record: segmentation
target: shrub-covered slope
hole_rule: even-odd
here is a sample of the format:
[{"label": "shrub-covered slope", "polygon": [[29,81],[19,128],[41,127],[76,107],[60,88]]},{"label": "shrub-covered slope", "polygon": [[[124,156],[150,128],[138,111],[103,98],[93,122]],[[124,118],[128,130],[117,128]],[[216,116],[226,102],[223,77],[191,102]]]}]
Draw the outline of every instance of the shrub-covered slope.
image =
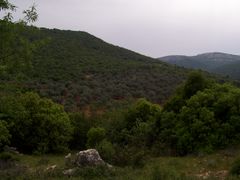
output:
[{"label": "shrub-covered slope", "polygon": [[153,102],[161,103],[171,94],[178,84],[184,80],[187,70],[170,65],[139,54],[107,43],[85,32],[66,31],[54,29],[53,30],[45,29],[40,29],[40,33],[36,34],[26,33],[26,36],[31,39],[46,39],[47,43],[34,54],[33,61],[33,69],[26,84],[30,88],[36,90],[42,95],[51,98],[56,102],[63,104],[69,110],[78,110],[90,104],[101,105],[107,105],[113,100],[133,99],[141,97],[144,97]]}]

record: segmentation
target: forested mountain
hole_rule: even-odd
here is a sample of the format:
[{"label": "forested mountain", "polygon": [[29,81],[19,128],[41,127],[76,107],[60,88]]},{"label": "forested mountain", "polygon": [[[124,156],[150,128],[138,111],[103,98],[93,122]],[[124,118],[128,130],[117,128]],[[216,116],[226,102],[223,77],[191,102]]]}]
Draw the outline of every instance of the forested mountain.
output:
[{"label": "forested mountain", "polygon": [[66,31],[54,29],[52,30],[43,28],[37,33],[31,33],[34,32],[30,28],[25,31],[25,36],[32,40],[41,39],[46,39],[45,43],[34,55],[32,61],[33,68],[27,75],[28,79],[24,81],[25,87],[35,90],[43,96],[48,97],[65,106],[67,110],[74,111],[81,109],[90,104],[99,105],[108,105],[113,100],[134,99],[144,97],[153,102],[161,103],[172,94],[178,84],[185,79],[187,72],[184,68],[179,68],[139,54],[126,49],[109,44],[85,32]]},{"label": "forested mountain", "polygon": [[168,56],[159,58],[160,60],[173,64],[187,68],[201,69],[204,70],[208,71],[212,73],[215,73],[223,75],[228,76],[235,79],[240,79],[240,56],[222,53],[214,52],[216,53],[207,53],[194,56]]}]

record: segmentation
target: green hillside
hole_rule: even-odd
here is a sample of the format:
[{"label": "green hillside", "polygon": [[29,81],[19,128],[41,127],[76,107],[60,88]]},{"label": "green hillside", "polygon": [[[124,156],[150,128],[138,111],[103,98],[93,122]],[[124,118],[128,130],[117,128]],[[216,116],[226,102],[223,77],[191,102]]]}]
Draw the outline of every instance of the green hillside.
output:
[{"label": "green hillside", "polygon": [[134,99],[144,97],[153,102],[160,103],[164,102],[173,92],[178,84],[182,82],[186,76],[187,70],[170,65],[136,53],[120,47],[109,44],[85,32],[66,31],[54,29],[53,30],[41,28],[39,33],[33,33],[29,28],[25,35],[32,40],[39,39],[44,39],[48,42],[34,54],[33,61],[33,70],[29,74],[26,82],[26,86],[40,93],[40,95],[52,98],[56,102],[63,104],[67,110],[75,111],[83,108],[90,104],[97,105],[111,105],[111,100],[117,100]]},{"label": "green hillside", "polygon": [[215,73],[226,75],[232,78],[237,79],[239,80],[240,78],[240,61],[236,61],[234,62],[233,62],[229,64],[227,64],[223,66],[221,66],[215,69],[214,70]]}]

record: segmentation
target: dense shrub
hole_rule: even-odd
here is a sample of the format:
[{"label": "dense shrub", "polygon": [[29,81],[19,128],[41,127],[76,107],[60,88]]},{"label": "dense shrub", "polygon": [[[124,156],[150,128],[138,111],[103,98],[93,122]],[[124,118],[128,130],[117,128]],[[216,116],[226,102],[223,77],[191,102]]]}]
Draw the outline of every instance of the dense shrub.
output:
[{"label": "dense shrub", "polygon": [[103,159],[108,162],[111,163],[113,158],[114,157],[116,152],[114,147],[113,144],[105,139],[101,141],[96,147],[96,148]]},{"label": "dense shrub", "polygon": [[[167,64],[155,59],[144,56],[122,48],[111,45],[85,32],[66,31],[54,29],[51,30],[43,28],[39,29],[38,33],[34,33],[33,27],[28,27],[22,30],[24,31],[24,40],[36,41],[40,39],[46,39],[47,43],[36,51],[31,62],[32,67],[32,71],[28,74],[28,78],[22,83],[32,90],[36,91],[41,95],[49,98],[64,105],[65,109],[69,111],[76,110],[80,110],[90,104],[106,105],[114,100],[122,100],[132,98],[139,98],[144,97],[153,102],[157,103],[165,101],[172,93],[177,85],[185,79],[188,70]],[[9,80],[1,76],[0,78],[4,80]],[[20,68],[15,66],[15,71]]]},{"label": "dense shrub", "polygon": [[97,128],[92,127],[88,132],[87,135],[87,147],[92,148],[96,147],[105,137],[106,135],[106,130],[104,128],[96,127]]},{"label": "dense shrub", "polygon": [[50,99],[40,98],[36,93],[25,93],[18,96],[14,96],[4,97],[0,99],[1,103],[5,105],[0,107],[0,112],[5,115],[5,119],[9,126],[9,131],[12,136],[11,141],[11,145],[17,147],[20,151],[29,152],[41,152],[39,153],[52,152],[63,151],[68,147],[68,143],[71,137],[72,129],[68,115],[64,112],[63,107],[59,105],[54,103]]},{"label": "dense shrub", "polygon": [[231,175],[235,175],[239,176],[240,174],[240,159],[238,159],[240,158],[236,159],[233,163],[229,172]]},{"label": "dense shrub", "polygon": [[[138,151],[148,152],[156,154],[164,154],[185,155],[190,153],[211,152],[217,149],[225,147],[229,145],[239,144],[240,140],[240,132],[237,130],[240,129],[240,89],[228,84],[219,84],[211,80],[206,79],[199,73],[192,73],[186,83],[178,88],[175,95],[165,104],[162,109],[157,105],[155,105],[143,99],[141,99],[127,109],[121,116],[116,115],[118,118],[111,121],[109,126],[105,125],[107,134],[107,140],[113,143],[116,152],[115,157],[117,163],[127,164],[133,154],[136,155]],[[118,147],[125,147],[132,150],[124,153],[120,151]],[[138,149],[140,143],[142,148]]]},{"label": "dense shrub", "polygon": [[188,78],[183,87],[183,91],[182,93],[183,97],[187,99],[194,95],[199,91],[201,91],[206,88],[210,86],[209,82],[199,73],[201,72],[197,72],[195,71],[191,73],[190,74]]},{"label": "dense shrub", "polygon": [[[157,121],[156,125],[158,130],[159,136],[164,143],[177,151],[177,153],[182,155],[195,152],[210,152],[217,148],[225,147],[228,145],[240,143],[240,134],[238,130],[240,126],[240,112],[239,108],[240,102],[240,89],[228,84],[221,85],[216,83],[209,84],[203,77],[198,77],[195,73],[194,76],[190,76],[190,78],[182,88],[178,90],[175,96],[167,103]],[[189,92],[188,88],[196,90]],[[183,96],[183,94],[189,94],[192,96]],[[199,73],[198,76],[202,76]],[[193,81],[194,78],[197,81]],[[201,85],[195,84],[200,83]]]},{"label": "dense shrub", "polygon": [[80,150],[85,149],[87,141],[87,133],[89,130],[91,125],[89,120],[85,118],[83,114],[81,113],[70,113],[69,116],[71,123],[73,127],[73,132],[72,137],[70,142],[70,146],[72,149],[76,149]]},{"label": "dense shrub", "polygon": [[145,151],[141,148],[140,147],[126,146],[116,146],[115,148],[116,152],[115,156],[113,158],[113,163],[119,166],[126,166],[139,167],[143,167],[145,163],[146,157]]},{"label": "dense shrub", "polygon": [[140,99],[134,104],[133,104],[125,114],[122,120],[118,122],[118,124],[112,123],[116,126],[112,127],[111,128],[111,133],[110,137],[115,137],[112,141],[125,145],[127,144],[133,146],[139,146],[140,142],[142,147],[149,146],[151,145],[154,140],[155,134],[155,124],[156,116],[160,113],[161,109],[159,105],[153,104],[149,102],[144,99]]},{"label": "dense shrub", "polygon": [[11,136],[8,129],[7,128],[7,123],[5,121],[1,120],[0,121],[0,152],[4,146],[9,144],[10,142],[10,138]]}]

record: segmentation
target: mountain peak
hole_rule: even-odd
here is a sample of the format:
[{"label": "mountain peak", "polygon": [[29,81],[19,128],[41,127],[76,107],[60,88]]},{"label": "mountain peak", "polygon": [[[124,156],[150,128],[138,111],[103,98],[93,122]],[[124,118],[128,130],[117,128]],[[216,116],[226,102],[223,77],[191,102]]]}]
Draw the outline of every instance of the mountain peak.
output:
[{"label": "mountain peak", "polygon": [[200,69],[208,71],[212,73],[218,73],[224,75],[228,75],[237,79],[239,79],[240,77],[240,56],[219,52],[211,52],[207,53],[199,54],[195,56],[178,56],[172,55],[174,56],[168,56],[160,58],[158,59],[172,64],[173,64],[187,68]]},{"label": "mountain peak", "polygon": [[225,58],[229,59],[229,57],[237,57],[235,56],[239,57],[236,55],[226,53],[218,52],[208,52],[210,53],[206,53],[195,55],[198,57],[214,58]]}]

